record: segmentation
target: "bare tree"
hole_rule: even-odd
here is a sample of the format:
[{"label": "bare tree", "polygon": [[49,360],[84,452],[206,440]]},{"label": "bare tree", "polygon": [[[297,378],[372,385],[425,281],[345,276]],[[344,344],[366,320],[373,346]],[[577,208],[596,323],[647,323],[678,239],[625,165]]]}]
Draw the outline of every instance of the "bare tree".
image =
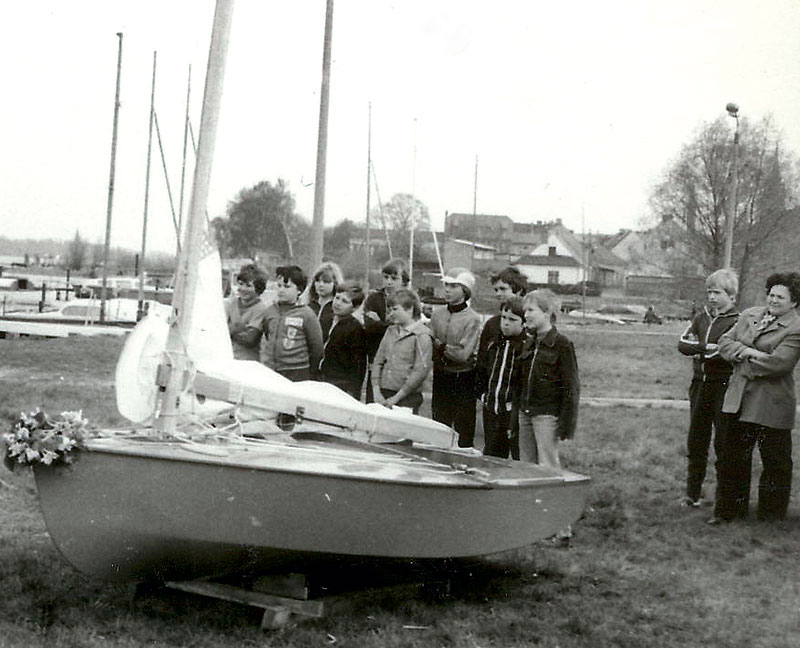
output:
[{"label": "bare tree", "polygon": [[[389,232],[393,254],[400,257],[408,256],[411,229],[426,231],[430,229],[430,218],[428,208],[418,199],[411,194],[397,193],[390,200],[374,210],[375,217],[378,222],[384,222],[390,231]],[[415,250],[418,250],[420,237],[415,237]]]},{"label": "bare tree", "polygon": [[[651,197],[651,205],[654,213],[662,222],[672,220],[678,225],[678,248],[687,260],[700,264],[706,273],[723,265],[726,230],[726,217],[732,196],[732,182],[738,182],[733,241],[733,266],[739,271],[741,284],[747,283],[771,241],[791,221],[791,210],[798,202],[797,159],[782,146],[782,136],[768,117],[754,124],[742,119],[737,153],[739,161],[737,178],[733,177],[733,139],[731,125],[721,116],[716,121],[702,125],[692,141],[686,144]],[[680,263],[681,259],[673,259],[673,263]]]}]

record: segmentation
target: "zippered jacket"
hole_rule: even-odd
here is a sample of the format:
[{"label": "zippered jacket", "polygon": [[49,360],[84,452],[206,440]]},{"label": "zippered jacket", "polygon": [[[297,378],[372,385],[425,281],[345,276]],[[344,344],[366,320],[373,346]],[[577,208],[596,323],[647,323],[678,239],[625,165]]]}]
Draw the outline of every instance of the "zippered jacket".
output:
[{"label": "zippered jacket", "polygon": [[693,379],[698,380],[703,380],[707,382],[723,382],[728,380],[733,370],[732,364],[723,358],[717,349],[710,353],[706,353],[706,345],[711,344],[718,344],[721,337],[737,323],[739,313],[732,307],[728,312],[713,316],[705,309],[696,315],[679,340],[678,349],[682,354],[693,357]]},{"label": "zippered jacket", "polygon": [[479,385],[482,403],[491,413],[500,414],[511,410],[514,393],[513,376],[515,364],[524,346],[525,336],[524,332],[517,336],[507,337],[498,333],[494,339],[488,342],[483,352],[479,355],[478,376],[475,382]]},{"label": "zippered jacket", "polygon": [[416,321],[406,328],[396,324],[389,326],[377,350],[372,367],[372,379],[374,387],[400,392],[400,399],[412,393],[421,391],[423,383],[430,371],[432,360],[432,345],[430,332],[423,322]]},{"label": "zippered jacket", "polygon": [[514,380],[517,387],[515,402],[515,411],[520,411],[530,416],[549,414],[557,417],[557,426],[556,431],[558,438],[570,438],[574,436],[577,425],[580,391],[578,367],[573,344],[567,337],[557,331],[556,327],[552,327],[544,337],[537,341],[535,334],[526,341],[515,368]]},{"label": "zippered jacket", "polygon": [[323,353],[322,335],[320,325],[314,312],[307,306],[299,303],[289,304],[280,304],[275,302],[267,310],[264,317],[264,335],[265,341],[262,348],[262,362],[270,368],[277,371],[297,370],[310,368],[312,376],[317,372]]}]

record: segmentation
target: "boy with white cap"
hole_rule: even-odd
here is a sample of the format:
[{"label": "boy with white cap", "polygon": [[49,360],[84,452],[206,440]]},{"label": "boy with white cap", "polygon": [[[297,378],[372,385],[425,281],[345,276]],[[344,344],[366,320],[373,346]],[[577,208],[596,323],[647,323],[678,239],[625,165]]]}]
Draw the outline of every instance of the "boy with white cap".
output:
[{"label": "boy with white cap", "polygon": [[454,428],[459,435],[458,446],[463,447],[473,447],[476,415],[475,388],[475,372],[478,343],[482,327],[482,317],[467,304],[475,285],[475,277],[467,269],[458,267],[450,270],[443,278],[446,306],[434,310],[430,322],[433,339],[433,362],[432,415],[434,419]]}]

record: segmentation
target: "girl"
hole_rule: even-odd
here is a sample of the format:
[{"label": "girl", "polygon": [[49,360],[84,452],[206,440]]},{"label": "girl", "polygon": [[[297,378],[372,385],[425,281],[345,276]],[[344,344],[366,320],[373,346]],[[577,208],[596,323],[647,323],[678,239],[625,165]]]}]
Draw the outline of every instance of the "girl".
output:
[{"label": "girl", "polygon": [[343,279],[342,271],[336,263],[328,261],[323,263],[314,271],[307,295],[307,303],[317,316],[322,331],[323,341],[327,341],[334,315],[332,305],[337,286],[342,283]]}]

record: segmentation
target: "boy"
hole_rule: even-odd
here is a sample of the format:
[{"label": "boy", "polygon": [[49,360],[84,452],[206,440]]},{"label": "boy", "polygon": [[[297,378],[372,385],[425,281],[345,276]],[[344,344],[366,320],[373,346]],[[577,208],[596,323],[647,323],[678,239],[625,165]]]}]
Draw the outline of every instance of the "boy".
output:
[{"label": "boy", "polygon": [[320,365],[322,379],[338,387],[358,400],[360,399],[362,386],[366,369],[366,350],[364,330],[360,322],[353,317],[353,312],[363,303],[364,295],[361,285],[354,281],[348,280],[337,284],[332,304],[332,313],[333,317],[328,336],[324,346],[324,356]]},{"label": "boy", "polygon": [[237,276],[237,295],[232,295],[225,300],[225,309],[228,327],[232,343],[234,358],[241,360],[259,360],[264,317],[268,306],[262,302],[261,297],[266,287],[266,276],[262,269],[254,264],[246,264],[241,267]]},{"label": "boy", "polygon": [[519,419],[519,441],[520,459],[553,467],[560,467],[558,441],[574,438],[577,421],[580,388],[577,363],[573,343],[557,330],[554,324],[558,307],[558,299],[551,290],[539,289],[527,294],[523,299],[526,328],[531,335],[524,345],[516,368],[517,390],[515,401]]},{"label": "boy", "polygon": [[706,280],[707,307],[695,315],[690,324],[678,342],[678,351],[693,358],[693,377],[689,387],[690,421],[687,442],[688,464],[686,494],[681,504],[691,507],[700,507],[702,500],[702,487],[706,472],[709,447],[714,429],[714,448],[718,478],[721,453],[723,448],[726,418],[722,413],[722,407],[729,379],[733,369],[732,364],[723,359],[718,353],[718,343],[721,336],[736,324],[738,317],[734,304],[738,291],[738,277],[732,269],[720,269],[710,274]]},{"label": "boy", "polygon": [[[490,360],[486,357],[489,345],[497,340],[501,336],[500,325],[501,315],[499,314],[488,319],[484,325],[478,345],[476,381],[476,388],[475,393],[479,397],[487,391],[487,370]],[[501,306],[509,299],[514,296],[523,297],[527,289],[527,279],[515,266],[508,266],[499,272],[490,276],[490,282],[496,298]],[[519,459],[518,440],[518,418],[514,416],[511,421],[511,440],[510,449],[512,458]],[[523,333],[524,331],[524,317],[523,319]]]},{"label": "boy", "polygon": [[376,402],[388,407],[397,406],[411,408],[413,413],[417,415],[423,399],[421,390],[432,364],[432,344],[429,330],[421,320],[421,303],[417,294],[409,289],[401,288],[388,297],[388,317],[392,323],[387,329],[376,353],[371,374],[372,386]]},{"label": "boy", "polygon": [[300,267],[293,265],[276,268],[277,290],[276,302],[267,309],[264,320],[264,334],[265,342],[263,346],[262,362],[270,368],[293,381],[308,380],[315,376],[323,353],[322,335],[320,325],[314,313],[309,307],[298,302],[298,298],[307,285],[307,278]]},{"label": "boy", "polygon": [[369,294],[364,305],[364,323],[368,360],[368,368],[366,402],[371,403],[374,399],[370,370],[376,353],[384,334],[390,323],[387,319],[387,300],[395,291],[408,285],[409,281],[409,275],[405,261],[396,257],[388,261],[382,269],[382,288]]},{"label": "boy", "polygon": [[432,415],[435,420],[453,427],[459,435],[458,446],[471,448],[473,444],[476,414],[475,391],[475,373],[477,349],[482,325],[482,317],[468,306],[467,300],[471,297],[475,282],[474,275],[464,268],[452,268],[443,279],[446,306],[434,310],[430,322],[433,338],[433,364]]},{"label": "boy", "polygon": [[481,401],[483,407],[484,455],[508,458],[510,454],[515,460],[519,458],[518,440],[512,431],[518,429],[511,415],[513,396],[513,382],[512,377],[515,363],[522,349],[525,340],[523,303],[521,297],[513,296],[505,300],[501,307],[499,330],[495,338],[488,342],[478,370],[485,376]]}]

